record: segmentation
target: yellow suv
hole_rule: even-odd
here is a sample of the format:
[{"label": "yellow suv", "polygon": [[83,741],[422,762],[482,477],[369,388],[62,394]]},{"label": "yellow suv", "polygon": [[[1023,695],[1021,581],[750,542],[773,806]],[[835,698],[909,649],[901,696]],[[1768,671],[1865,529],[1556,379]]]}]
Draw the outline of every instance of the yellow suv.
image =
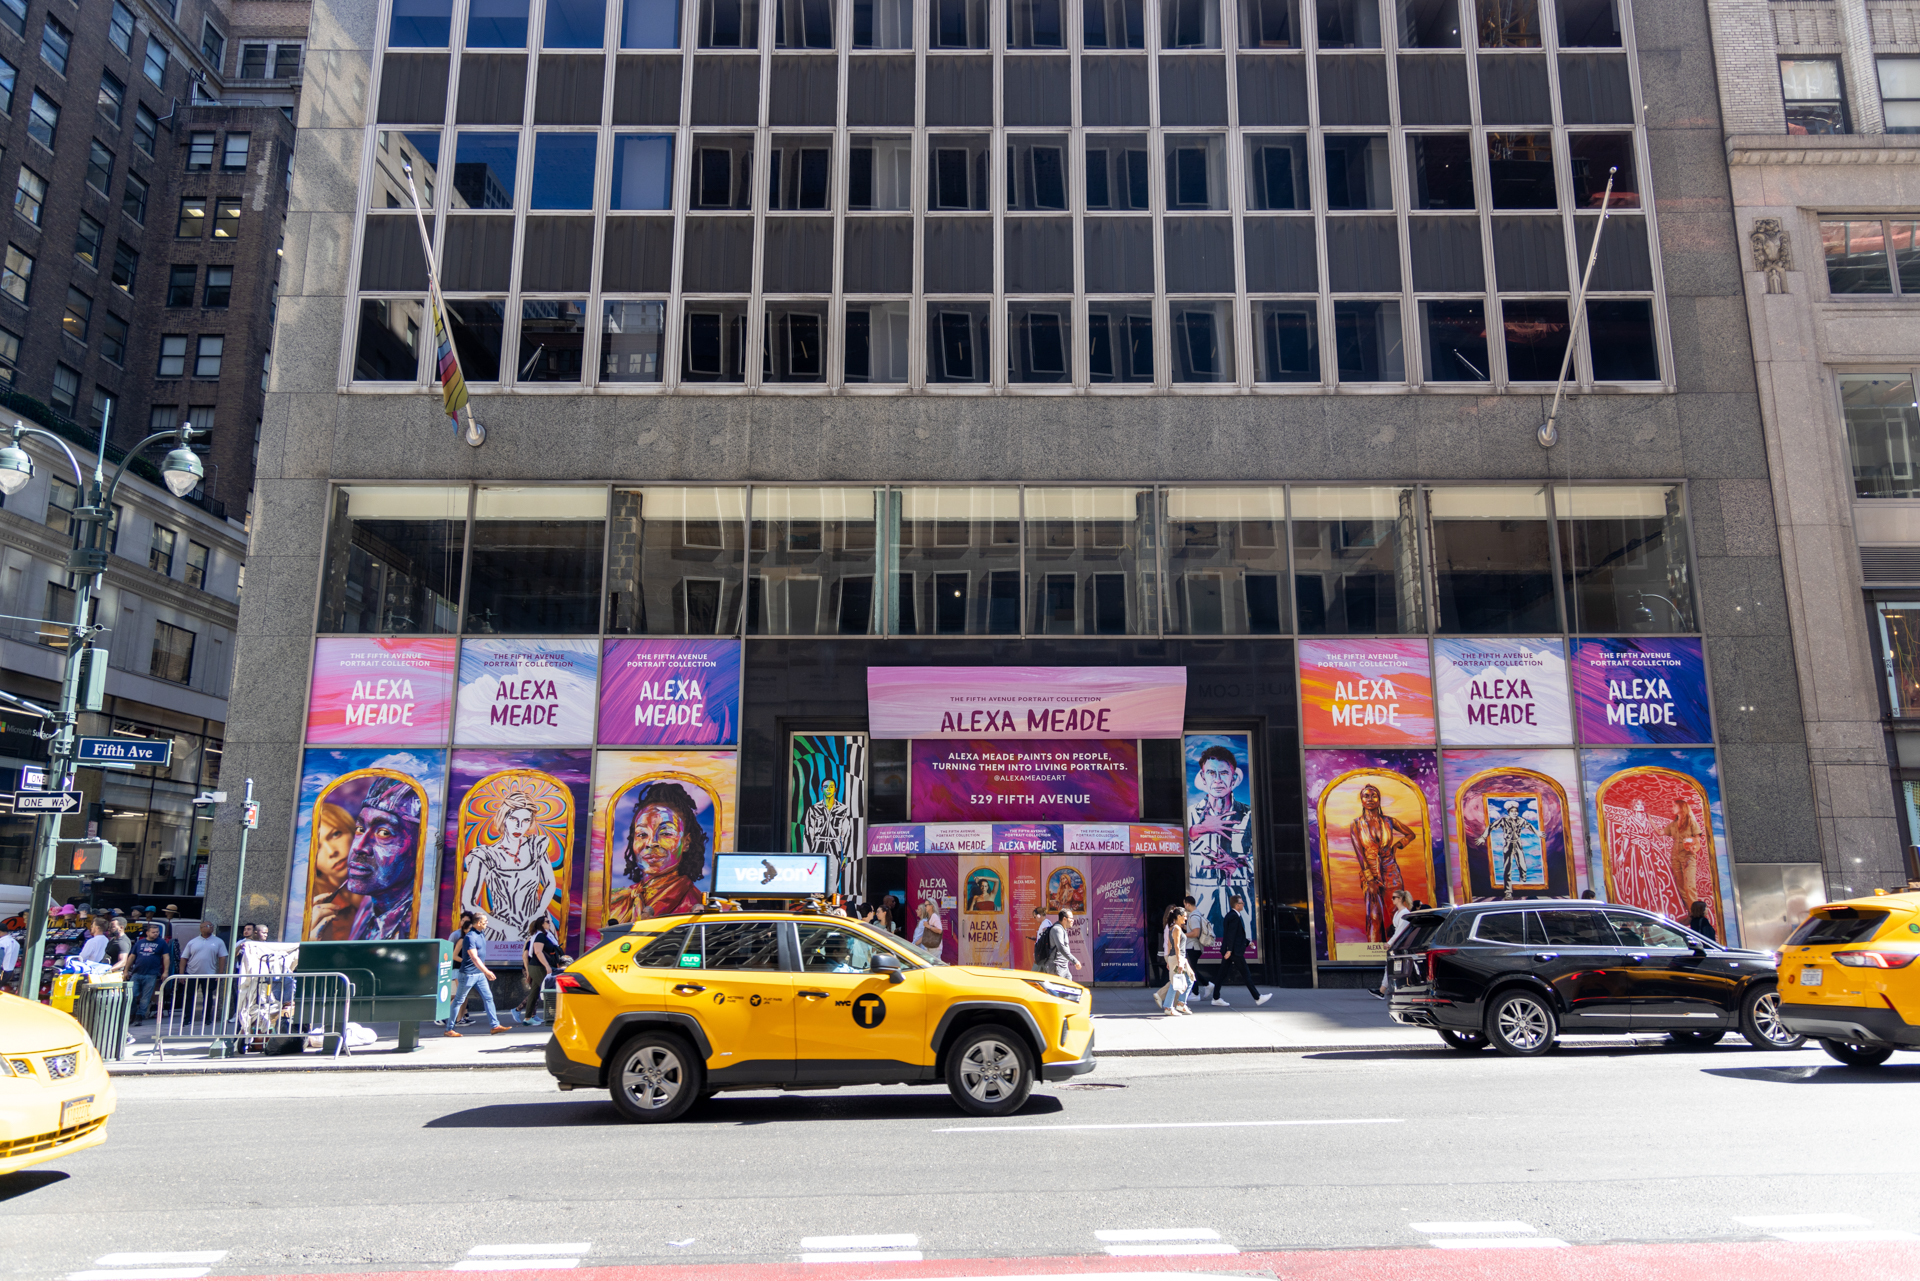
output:
[{"label": "yellow suv", "polygon": [[1920,947],[1920,894],[1906,893],[1855,899],[1816,908],[1783,946],[1779,966],[1780,1022],[1793,1032],[1817,1038],[1830,1056],[1853,1067],[1883,1064],[1895,1048],[1920,1049]]},{"label": "yellow suv", "polygon": [[702,1097],[742,1089],[802,1089],[871,1084],[945,1084],[961,1110],[979,1116],[1002,1116],[1022,1106],[1037,1079],[1063,1080],[1094,1068],[1090,993],[1085,987],[1050,976],[1003,969],[951,966],[896,937],[841,917],[772,912],[714,912],[652,919],[604,934],[602,944],[557,976],[553,1036],[546,1049],[546,1065],[563,1090],[605,1087],[626,1120],[674,1121]]}]

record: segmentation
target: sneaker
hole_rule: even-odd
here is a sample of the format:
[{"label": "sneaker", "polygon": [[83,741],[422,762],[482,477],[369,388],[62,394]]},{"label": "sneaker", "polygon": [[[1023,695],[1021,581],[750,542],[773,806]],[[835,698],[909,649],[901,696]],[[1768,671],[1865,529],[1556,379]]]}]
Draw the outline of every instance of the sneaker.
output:
[{"label": "sneaker", "polygon": [[1229,1006],[1230,1002],[1220,996],[1216,996],[1211,999],[1211,1004],[1215,1006]]},{"label": "sneaker", "polygon": [[1174,1007],[1177,1013],[1183,1015],[1190,1015],[1194,1012],[1187,1006],[1183,1004]]},{"label": "sneaker", "polygon": [[1271,999],[1271,994],[1261,994],[1256,998],[1255,1005],[1263,1005]]}]

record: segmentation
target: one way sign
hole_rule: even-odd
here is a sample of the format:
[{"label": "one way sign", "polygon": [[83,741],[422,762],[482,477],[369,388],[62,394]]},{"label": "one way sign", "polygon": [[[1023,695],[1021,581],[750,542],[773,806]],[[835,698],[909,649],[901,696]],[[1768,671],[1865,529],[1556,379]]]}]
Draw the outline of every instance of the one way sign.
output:
[{"label": "one way sign", "polygon": [[38,814],[42,813],[67,814],[79,811],[84,803],[83,793],[72,791],[53,792],[19,792],[12,795],[13,806],[15,814]]}]

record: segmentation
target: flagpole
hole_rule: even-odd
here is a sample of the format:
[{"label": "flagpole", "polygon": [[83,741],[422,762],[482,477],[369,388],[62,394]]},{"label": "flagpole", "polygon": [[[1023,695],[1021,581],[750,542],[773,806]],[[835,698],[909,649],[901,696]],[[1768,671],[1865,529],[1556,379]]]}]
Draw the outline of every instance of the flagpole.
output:
[{"label": "flagpole", "polygon": [[[429,305],[433,311],[433,331],[435,344],[436,374],[442,385],[443,400],[455,429],[470,447],[479,448],[486,440],[486,428],[473,416],[457,354],[451,347],[451,328],[437,275],[431,241],[415,184],[411,162],[403,157],[402,165],[421,242],[428,281]],[[439,361],[440,347],[443,341],[447,345],[455,373],[459,378],[457,389],[449,391],[447,376]],[[461,424],[460,413],[464,409],[466,416],[465,426]]]}]

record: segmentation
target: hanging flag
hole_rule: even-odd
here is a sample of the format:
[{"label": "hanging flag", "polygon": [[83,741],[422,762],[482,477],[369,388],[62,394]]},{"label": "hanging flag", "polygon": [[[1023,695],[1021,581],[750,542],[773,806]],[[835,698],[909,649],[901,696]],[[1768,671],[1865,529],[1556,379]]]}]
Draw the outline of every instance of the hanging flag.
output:
[{"label": "hanging flag", "polygon": [[459,412],[468,405],[467,389],[444,317],[444,308],[436,292],[430,303],[434,309],[434,324],[437,374],[442,388],[444,409],[458,430]]}]

